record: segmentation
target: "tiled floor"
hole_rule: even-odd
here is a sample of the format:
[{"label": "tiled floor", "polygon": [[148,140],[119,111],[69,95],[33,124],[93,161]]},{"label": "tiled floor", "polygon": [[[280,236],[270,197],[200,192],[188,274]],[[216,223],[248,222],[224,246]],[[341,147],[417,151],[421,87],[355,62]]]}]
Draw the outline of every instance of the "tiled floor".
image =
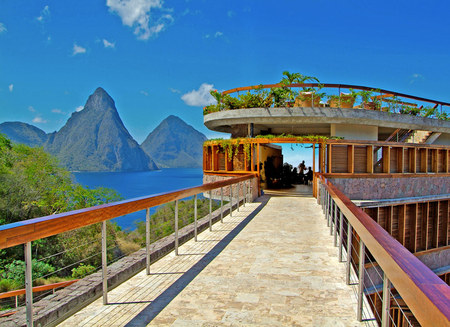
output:
[{"label": "tiled floor", "polygon": [[224,223],[214,224],[212,232],[206,231],[200,234],[198,243],[192,240],[180,247],[180,257],[170,254],[151,266],[152,274],[148,277],[144,271],[108,293],[110,304],[103,307],[101,298],[63,322],[61,326],[279,326],[364,326],[356,320],[356,302],[352,289],[345,284],[344,264],[337,261],[337,253],[322,213],[314,198],[308,197],[265,197],[255,203],[249,204],[224,219]]}]

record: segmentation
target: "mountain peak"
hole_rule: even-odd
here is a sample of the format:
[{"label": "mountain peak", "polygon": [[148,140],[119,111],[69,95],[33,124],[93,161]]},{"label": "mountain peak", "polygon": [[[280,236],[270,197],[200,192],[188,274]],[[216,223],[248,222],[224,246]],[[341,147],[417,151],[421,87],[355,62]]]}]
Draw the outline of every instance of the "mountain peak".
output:
[{"label": "mountain peak", "polygon": [[86,111],[93,110],[95,111],[100,110],[109,110],[114,109],[112,110],[116,111],[114,100],[112,98],[103,88],[99,87],[94,91],[95,92],[91,95],[90,95],[84,107],[85,112]]},{"label": "mountain peak", "polygon": [[48,151],[58,156],[61,163],[71,170],[88,171],[139,171],[157,169],[157,167],[149,156],[145,153],[131,136],[121,120],[115,105],[114,101],[104,89],[99,87],[89,97],[83,110],[72,115],[60,131],[50,136],[45,146]]},{"label": "mountain peak", "polygon": [[180,118],[171,114],[161,122],[147,137],[141,146],[144,151],[155,160],[156,164],[161,167],[173,168],[196,167],[202,167],[202,156],[203,143],[206,139],[205,135],[197,131],[191,126],[187,124]]}]

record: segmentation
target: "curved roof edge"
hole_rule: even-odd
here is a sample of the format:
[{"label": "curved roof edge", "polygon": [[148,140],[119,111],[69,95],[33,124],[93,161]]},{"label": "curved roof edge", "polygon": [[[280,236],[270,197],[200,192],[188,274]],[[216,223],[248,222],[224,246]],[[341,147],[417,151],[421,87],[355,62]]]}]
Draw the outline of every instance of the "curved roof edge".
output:
[{"label": "curved roof edge", "polygon": [[283,107],[279,108],[258,108],[227,110],[211,113],[204,116],[204,123],[206,127],[214,131],[227,132],[231,126],[240,124],[259,123],[269,126],[272,124],[285,124],[289,125],[306,123],[311,124],[317,123],[318,124],[346,124],[367,125],[383,127],[419,130],[424,130],[442,133],[450,133],[450,121],[415,116],[362,109],[325,108],[321,107],[296,107],[292,108]]}]

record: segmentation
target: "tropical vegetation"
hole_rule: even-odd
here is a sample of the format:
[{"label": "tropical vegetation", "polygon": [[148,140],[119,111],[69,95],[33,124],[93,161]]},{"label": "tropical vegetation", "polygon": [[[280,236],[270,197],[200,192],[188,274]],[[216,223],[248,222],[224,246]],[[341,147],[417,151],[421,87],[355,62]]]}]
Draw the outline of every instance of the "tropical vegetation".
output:
[{"label": "tropical vegetation", "polygon": [[[448,120],[449,118],[446,112],[439,111],[436,106],[432,107],[421,106],[411,103],[407,103],[395,96],[386,96],[380,97],[381,93],[379,89],[364,89],[357,91],[350,88],[349,93],[331,94],[326,94],[318,78],[311,76],[307,76],[300,73],[292,73],[284,71],[283,76],[279,83],[269,89],[260,85],[244,93],[233,96],[214,90],[209,91],[217,103],[203,107],[203,111],[204,115],[224,110],[243,109],[247,108],[292,107],[327,107],[334,108],[338,107],[347,108],[359,108],[384,111],[393,113],[413,115],[444,120]],[[327,102],[323,101],[327,98]]]},{"label": "tropical vegetation", "polygon": [[[118,200],[122,198],[115,190],[103,188],[90,189],[74,182],[70,172],[60,167],[57,160],[40,148],[34,148],[20,144],[14,144],[0,133],[0,225],[8,224],[30,219],[93,206]],[[95,224],[32,242],[32,266],[34,286],[53,283],[66,280],[81,278],[97,270],[101,265],[101,224]],[[108,262],[114,261],[141,248],[145,242],[145,227],[143,223],[137,223],[137,227],[134,231],[122,230],[117,224],[107,221]],[[23,245],[0,250],[0,293],[24,287],[24,273],[25,269]],[[151,223],[151,242],[173,233],[174,207],[172,203],[164,206],[160,206],[152,216]],[[193,199],[179,202],[179,226],[182,227],[193,222]],[[198,214],[201,218],[209,212],[209,200],[198,199]],[[7,308],[11,303],[6,300],[0,301],[0,308]],[[217,209],[217,204],[213,201],[213,210]]]}]

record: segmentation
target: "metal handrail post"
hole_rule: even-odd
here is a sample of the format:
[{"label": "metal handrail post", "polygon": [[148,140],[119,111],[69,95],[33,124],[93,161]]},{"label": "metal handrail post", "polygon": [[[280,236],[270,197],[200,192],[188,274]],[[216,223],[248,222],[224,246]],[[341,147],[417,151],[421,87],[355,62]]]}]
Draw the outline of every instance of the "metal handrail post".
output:
[{"label": "metal handrail post", "polygon": [[391,284],[386,274],[384,272],[383,281],[383,287],[382,308],[382,313],[381,326],[384,327],[388,327],[389,325],[389,321],[390,301],[390,294]]},{"label": "metal handrail post", "polygon": [[358,283],[358,300],[357,319],[358,321],[362,321],[363,315],[363,311],[364,289],[364,265],[365,251],[365,247],[364,242],[363,242],[360,237],[359,250],[359,269],[358,274],[359,278]]},{"label": "metal handrail post", "polygon": [[209,230],[212,231],[212,192],[210,189],[209,194]]},{"label": "metal handrail post", "polygon": [[223,223],[223,187],[221,187],[221,202],[220,209],[221,219],[221,223]]},{"label": "metal handrail post", "polygon": [[246,202],[247,198],[246,200],[247,194],[246,189],[247,181],[244,181],[242,185],[243,195],[243,205],[245,208]]},{"label": "metal handrail post", "polygon": [[26,316],[27,326],[32,327],[33,325],[33,303],[32,280],[32,257],[31,242],[27,242],[24,247],[25,263],[25,277],[26,299]]},{"label": "metal handrail post", "polygon": [[330,210],[330,235],[333,235],[333,221],[335,217],[336,213],[336,209],[334,200],[331,197]]},{"label": "metal handrail post", "polygon": [[330,207],[331,197],[328,191],[326,191],[327,197],[326,213],[327,225],[329,228],[330,224]]},{"label": "metal handrail post", "polygon": [[340,211],[339,226],[339,237],[340,235],[339,242],[339,261],[342,262],[343,253],[342,249],[343,241],[343,213],[344,212]]},{"label": "metal handrail post", "polygon": [[232,217],[233,205],[233,203],[232,198],[233,200],[232,191],[232,185],[230,185],[230,192],[229,196],[230,202],[230,217]]},{"label": "metal handrail post", "polygon": [[101,231],[102,235],[101,239],[102,243],[102,285],[103,299],[103,303],[104,305],[108,304],[107,293],[108,289],[107,282],[107,244],[106,221],[102,221],[102,227]]},{"label": "metal handrail post", "polygon": [[349,221],[348,220],[347,229],[347,252],[346,271],[346,284],[349,285],[350,285],[351,263],[351,255],[352,243],[351,245],[352,239],[352,227]]},{"label": "metal handrail post", "polygon": [[238,182],[236,186],[237,192],[237,212],[239,212],[240,202],[240,182]]},{"label": "metal handrail post", "polygon": [[175,255],[178,256],[178,244],[179,246],[178,237],[178,200],[175,200]]},{"label": "metal handrail post", "polygon": [[149,275],[150,275],[150,263],[151,265],[150,258],[151,255],[150,250],[150,208],[147,208],[146,211],[146,274]]},{"label": "metal handrail post", "polygon": [[198,195],[196,193],[194,196],[194,239],[196,243],[198,239],[197,238],[198,234],[197,227],[198,211],[197,206],[197,199]]},{"label": "metal handrail post", "polygon": [[338,208],[336,202],[334,204],[335,211],[334,214],[334,246],[336,247],[338,245],[337,242],[337,237],[338,215]]}]

